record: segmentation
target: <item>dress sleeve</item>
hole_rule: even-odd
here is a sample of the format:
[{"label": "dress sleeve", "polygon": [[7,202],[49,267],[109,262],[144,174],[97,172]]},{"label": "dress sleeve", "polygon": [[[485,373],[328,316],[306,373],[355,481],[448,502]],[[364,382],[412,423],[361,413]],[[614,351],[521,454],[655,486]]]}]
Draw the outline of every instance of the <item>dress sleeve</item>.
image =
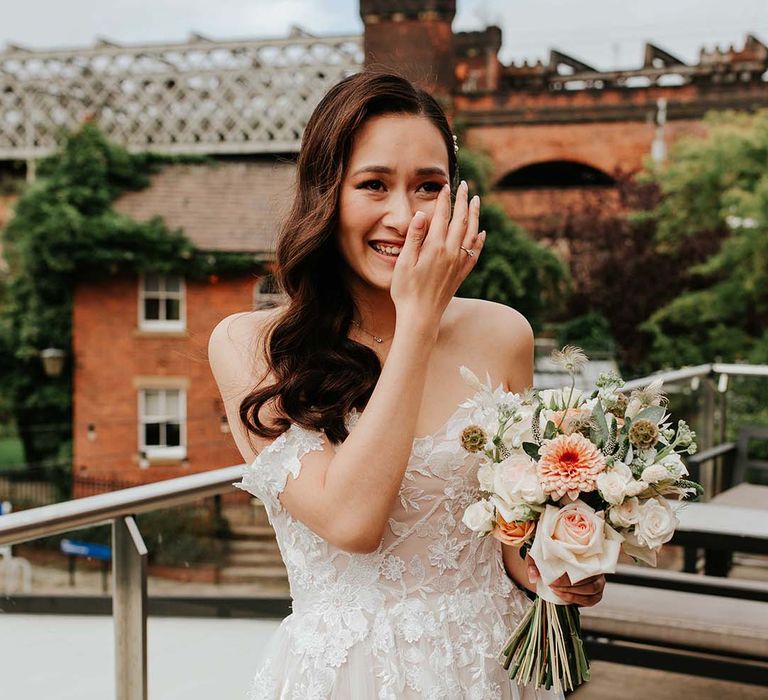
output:
[{"label": "dress sleeve", "polygon": [[252,463],[245,466],[241,482],[232,483],[235,487],[248,492],[257,497],[274,512],[279,512],[282,507],[277,496],[284,490],[289,472],[296,479],[301,469],[301,459],[310,451],[323,449],[322,433],[305,429],[294,423],[288,429],[271,443],[264,447]]}]

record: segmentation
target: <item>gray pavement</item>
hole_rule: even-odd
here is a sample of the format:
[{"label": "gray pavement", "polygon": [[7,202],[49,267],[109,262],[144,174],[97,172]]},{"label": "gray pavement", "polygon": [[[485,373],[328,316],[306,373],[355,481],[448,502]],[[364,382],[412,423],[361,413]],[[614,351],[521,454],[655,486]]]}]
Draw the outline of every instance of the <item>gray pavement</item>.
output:
[{"label": "gray pavement", "polygon": [[[114,698],[113,626],[111,616],[6,615],[0,615],[0,696],[5,700],[106,700]],[[151,700],[218,700],[246,698],[254,672],[269,635],[280,622],[271,620],[162,618],[150,618],[148,622],[148,689]]]}]

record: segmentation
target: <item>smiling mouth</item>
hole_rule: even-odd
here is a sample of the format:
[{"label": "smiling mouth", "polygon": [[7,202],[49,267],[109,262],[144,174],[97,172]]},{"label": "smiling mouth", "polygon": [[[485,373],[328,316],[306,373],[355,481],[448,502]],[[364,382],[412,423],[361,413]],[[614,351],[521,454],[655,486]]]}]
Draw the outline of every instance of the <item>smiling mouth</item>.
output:
[{"label": "smiling mouth", "polygon": [[372,242],[368,245],[379,253],[391,257],[397,257],[401,251],[402,247],[384,245]]}]

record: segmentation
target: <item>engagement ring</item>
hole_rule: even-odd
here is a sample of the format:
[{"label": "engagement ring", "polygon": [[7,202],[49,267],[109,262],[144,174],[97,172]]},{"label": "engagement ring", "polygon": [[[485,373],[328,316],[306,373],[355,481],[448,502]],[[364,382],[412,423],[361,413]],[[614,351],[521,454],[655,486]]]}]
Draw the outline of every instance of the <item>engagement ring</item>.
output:
[{"label": "engagement ring", "polygon": [[475,253],[473,250],[470,250],[464,247],[465,246],[460,246],[460,249],[466,252],[469,257],[474,257]]}]

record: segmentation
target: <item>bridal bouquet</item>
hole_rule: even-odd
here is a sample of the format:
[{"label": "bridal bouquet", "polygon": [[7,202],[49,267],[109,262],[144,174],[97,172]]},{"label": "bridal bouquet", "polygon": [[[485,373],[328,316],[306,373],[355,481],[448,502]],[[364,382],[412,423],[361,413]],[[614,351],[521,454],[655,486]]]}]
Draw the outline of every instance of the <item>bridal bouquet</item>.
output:
[{"label": "bridal bouquet", "polygon": [[529,552],[540,573],[534,602],[499,654],[499,660],[519,684],[569,691],[589,679],[589,664],[582,646],[578,606],[564,603],[548,586],[566,572],[572,584],[595,575],[614,572],[620,551],[655,566],[657,552],[671,539],[678,521],[667,496],[691,500],[701,496],[701,486],[685,479],[688,473],[680,454],[696,452],[695,435],[683,420],[673,425],[666,411],[660,380],[627,395],[621,391],[624,381],[614,373],[600,375],[591,393],[575,389],[575,375],[588,360],[579,348],[567,347],[553,353],[553,360],[571,376],[570,388],[515,394],[483,384],[463,365],[460,374],[479,392],[469,404],[471,421],[460,434],[463,449],[483,456],[478,472],[480,498],[466,509],[462,523],[481,536],[491,535],[506,544],[520,548],[522,558]]}]

